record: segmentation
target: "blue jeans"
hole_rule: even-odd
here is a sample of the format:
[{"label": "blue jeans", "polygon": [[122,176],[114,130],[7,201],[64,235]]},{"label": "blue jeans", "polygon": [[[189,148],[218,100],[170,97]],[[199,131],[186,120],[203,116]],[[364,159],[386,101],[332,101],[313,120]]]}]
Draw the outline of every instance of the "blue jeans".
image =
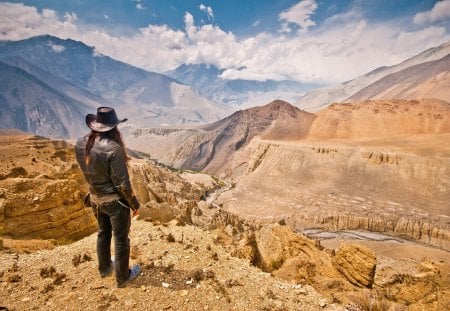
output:
[{"label": "blue jeans", "polygon": [[111,245],[112,231],[114,234],[115,258],[115,274],[117,284],[121,284],[128,279],[129,273],[130,240],[128,238],[131,222],[130,210],[115,201],[114,202],[103,204],[98,206],[96,215],[98,224],[97,253],[100,274],[109,270],[111,263]]}]

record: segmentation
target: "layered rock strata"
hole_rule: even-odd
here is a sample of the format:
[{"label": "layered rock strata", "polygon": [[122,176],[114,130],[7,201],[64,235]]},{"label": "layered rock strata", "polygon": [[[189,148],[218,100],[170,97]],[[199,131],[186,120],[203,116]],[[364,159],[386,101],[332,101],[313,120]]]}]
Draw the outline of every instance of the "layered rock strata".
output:
[{"label": "layered rock strata", "polygon": [[362,245],[343,243],[336,252],[333,258],[333,266],[344,275],[347,280],[353,284],[360,287],[372,287],[374,280],[376,265],[376,255],[373,251]]},{"label": "layered rock strata", "polygon": [[0,218],[1,230],[4,236],[16,239],[54,239],[64,243],[79,239],[96,231],[96,222],[91,211],[83,207],[82,199],[87,187],[75,161],[73,147],[61,140],[50,140],[35,136],[21,134],[10,136],[0,136]]}]

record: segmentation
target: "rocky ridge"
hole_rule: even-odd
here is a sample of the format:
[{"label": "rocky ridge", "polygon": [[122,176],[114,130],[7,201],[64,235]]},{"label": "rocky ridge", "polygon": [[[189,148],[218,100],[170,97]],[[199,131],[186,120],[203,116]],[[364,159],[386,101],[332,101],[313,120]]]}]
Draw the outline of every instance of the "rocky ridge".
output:
[{"label": "rocky ridge", "polygon": [[388,75],[364,88],[345,100],[352,102],[359,102],[368,99],[414,99],[431,98],[440,99],[445,101],[449,99],[449,82],[450,54],[440,59],[416,65]]}]

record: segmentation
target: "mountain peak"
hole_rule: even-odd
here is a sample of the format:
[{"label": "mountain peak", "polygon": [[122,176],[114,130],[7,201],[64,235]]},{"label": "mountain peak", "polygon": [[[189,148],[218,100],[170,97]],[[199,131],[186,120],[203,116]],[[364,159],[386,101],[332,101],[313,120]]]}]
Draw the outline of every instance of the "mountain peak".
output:
[{"label": "mountain peak", "polygon": [[300,110],[300,109],[283,100],[277,99],[263,106],[261,106],[267,109],[278,110],[286,110],[290,111],[295,110]]}]

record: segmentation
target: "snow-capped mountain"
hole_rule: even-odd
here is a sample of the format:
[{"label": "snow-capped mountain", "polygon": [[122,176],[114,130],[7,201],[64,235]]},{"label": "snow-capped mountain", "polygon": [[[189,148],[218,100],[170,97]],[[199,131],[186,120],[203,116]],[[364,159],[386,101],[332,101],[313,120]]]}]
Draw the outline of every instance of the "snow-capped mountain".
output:
[{"label": "snow-capped mountain", "polygon": [[[90,112],[95,112],[95,107],[101,105],[109,105],[115,108],[120,116],[126,116],[129,120],[128,125],[136,128],[166,124],[176,125],[187,124],[203,124],[216,121],[231,113],[230,108],[207,99],[199,93],[167,76],[138,68],[97,53],[94,48],[70,39],[64,40],[52,36],[46,35],[19,41],[0,41],[0,60],[20,68],[38,80],[68,97],[93,108]],[[79,124],[80,128],[85,130],[84,115]],[[64,136],[72,133],[60,133]]]},{"label": "snow-capped mountain", "polygon": [[[343,83],[330,87],[317,89],[309,92],[294,104],[297,106],[308,111],[317,111],[331,104],[336,102],[351,101],[352,96],[365,88],[387,76],[403,71],[405,75],[403,78],[406,79],[410,78],[407,74],[412,74],[414,70],[407,71],[407,69],[420,64],[431,62],[439,60],[450,54],[450,42],[447,42],[437,47],[429,49],[419,54],[396,65],[388,67],[380,67],[364,75]],[[450,68],[443,68],[443,71],[450,71]],[[387,88],[394,85],[385,85]],[[395,80],[398,81],[398,74]],[[404,98],[400,96],[394,98]],[[420,69],[424,70],[424,66]],[[359,95],[354,99],[359,98]]]},{"label": "snow-capped mountain", "polygon": [[221,76],[225,70],[220,69],[213,65],[199,64],[183,64],[175,69],[165,73],[169,76],[184,84],[188,85],[197,90],[207,97],[215,101],[230,105],[240,106],[239,108],[253,106],[268,102],[275,99],[281,99],[289,101],[296,101],[302,94],[318,85],[308,84],[303,84],[299,82],[288,80],[281,81],[269,80],[264,81],[246,80],[239,79],[233,80],[223,79]]}]

